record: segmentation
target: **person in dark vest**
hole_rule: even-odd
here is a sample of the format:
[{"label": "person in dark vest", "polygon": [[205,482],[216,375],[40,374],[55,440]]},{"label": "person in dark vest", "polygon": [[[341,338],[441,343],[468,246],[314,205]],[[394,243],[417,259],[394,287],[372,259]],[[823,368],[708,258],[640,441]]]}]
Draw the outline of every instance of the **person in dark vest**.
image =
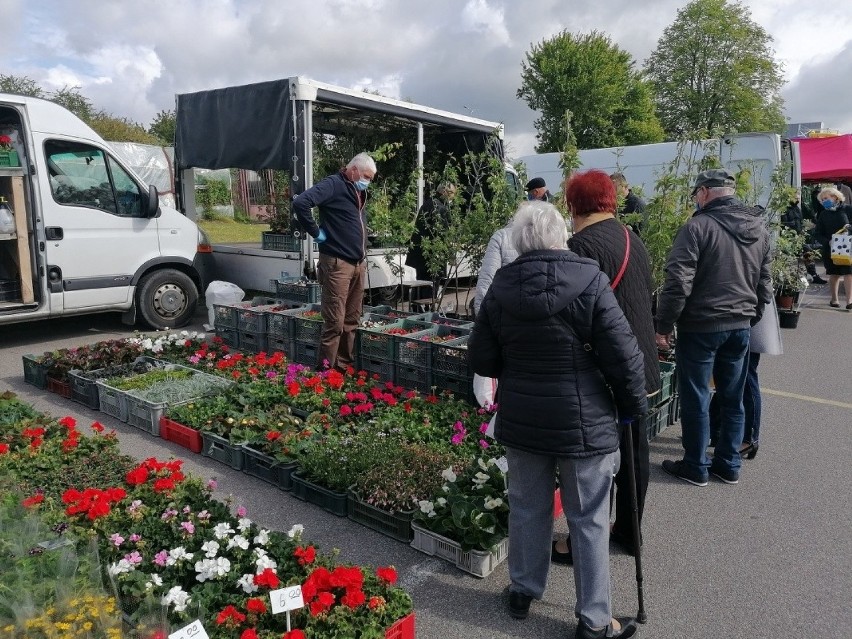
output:
[{"label": "person in dark vest", "polygon": [[547,187],[544,179],[540,177],[530,179],[524,188],[527,193],[527,199],[530,201],[536,200],[548,202],[551,202],[553,198]]},{"label": "person in dark vest", "polygon": [[[615,181],[602,172],[594,170],[583,173],[576,173],[568,180],[564,189],[567,207],[573,218],[574,233],[568,242],[568,247],[578,255],[595,260],[609,279],[616,298],[638,342],[644,360],[645,390],[651,402],[661,389],[660,371],[654,329],[652,307],[653,284],[649,257],[646,248],[639,237],[615,217],[616,201]],[[627,464],[623,462],[616,477],[615,519],[610,537],[630,553],[635,554],[628,470]],[[646,422],[633,422],[634,455],[639,516],[641,522],[649,480],[649,451]],[[556,563],[573,564],[570,539],[554,541],[552,551],[552,560]],[[625,441],[622,437],[620,448],[623,459],[626,454]]]}]

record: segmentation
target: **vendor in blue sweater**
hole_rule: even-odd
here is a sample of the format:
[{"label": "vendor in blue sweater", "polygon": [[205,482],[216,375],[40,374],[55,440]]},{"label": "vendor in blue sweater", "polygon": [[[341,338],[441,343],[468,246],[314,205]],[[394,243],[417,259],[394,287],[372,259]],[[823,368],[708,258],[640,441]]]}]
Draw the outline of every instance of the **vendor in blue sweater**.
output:
[{"label": "vendor in blue sweater", "polygon": [[[366,191],[377,170],[374,160],[367,153],[360,153],[353,158],[342,171],[327,177],[295,198],[293,202],[293,211],[300,224],[317,241],[319,254],[317,276],[321,289],[321,309],[323,324],[317,365],[318,369],[334,367],[342,371],[355,364],[354,349],[355,334],[362,310],[366,261],[366,225],[365,206],[367,198]],[[318,223],[311,212],[315,206],[319,209]]]}]

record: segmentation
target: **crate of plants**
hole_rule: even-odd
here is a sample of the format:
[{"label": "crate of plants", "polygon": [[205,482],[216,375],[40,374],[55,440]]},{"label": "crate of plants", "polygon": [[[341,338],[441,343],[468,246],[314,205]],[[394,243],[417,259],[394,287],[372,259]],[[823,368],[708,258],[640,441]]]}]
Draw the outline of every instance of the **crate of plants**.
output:
[{"label": "crate of plants", "polygon": [[411,319],[430,322],[436,325],[440,325],[458,327],[472,328],[474,322],[467,320],[447,317],[443,314],[438,312],[427,312],[411,316]]},{"label": "crate of plants", "polygon": [[273,307],[267,314],[267,333],[270,340],[274,339],[286,343],[293,339],[293,317],[308,307],[305,304],[284,302]]},{"label": "crate of plants", "polygon": [[298,467],[296,460],[303,445],[313,435],[313,431],[305,425],[304,420],[294,415],[288,407],[279,405],[263,414],[259,419],[265,427],[266,431],[249,442],[243,443],[244,459],[244,472],[268,482],[286,491],[292,490],[292,474]]},{"label": "crate of plants", "polygon": [[69,371],[68,376],[72,399],[94,410],[100,410],[100,404],[97,380],[135,374],[140,374],[156,368],[164,367],[168,362],[149,357],[139,357],[132,363],[119,364],[87,371],[73,369]]},{"label": "crate of plants", "polygon": [[431,366],[433,374],[440,374],[464,378],[473,378],[469,363],[467,345],[470,336],[466,335],[459,338],[432,345],[431,358]]},{"label": "crate of plants", "polygon": [[211,458],[224,464],[235,470],[243,470],[245,456],[242,446],[238,444],[231,444],[229,440],[225,438],[210,432],[201,431],[202,443],[201,455]]},{"label": "crate of plants", "polygon": [[367,372],[371,377],[375,375],[382,381],[395,381],[396,363],[389,360],[378,358],[372,358],[361,354],[359,357],[359,369]]},{"label": "crate of plants", "polygon": [[273,309],[277,309],[283,306],[275,303],[254,306],[237,310],[237,330],[253,333],[267,333],[267,319],[268,315]]},{"label": "crate of plants", "polygon": [[431,368],[431,354],[434,346],[454,340],[469,334],[469,329],[444,325],[437,325],[416,333],[405,335],[395,335],[396,347],[396,362],[401,365],[416,366],[427,369]]},{"label": "crate of plants", "polygon": [[238,331],[239,347],[240,350],[254,353],[266,352],[268,347],[268,337],[266,333],[260,333],[244,331]]},{"label": "crate of plants", "polygon": [[201,430],[207,428],[233,409],[232,399],[229,392],[208,397],[202,398],[198,401],[191,401],[176,405],[169,406],[160,420],[160,438],[175,443],[196,453],[201,453],[203,448],[201,434]]},{"label": "crate of plants", "polygon": [[268,333],[267,338],[267,353],[272,353],[279,352],[284,353],[287,358],[291,359],[294,352],[294,342],[289,339],[280,339]]},{"label": "crate of plants", "polygon": [[669,397],[666,401],[651,409],[644,419],[646,426],[646,431],[649,442],[662,432],[669,424],[669,417],[672,400]]},{"label": "crate of plants", "polygon": [[304,304],[312,304],[320,302],[320,284],[316,282],[311,282],[305,278],[281,276],[283,277],[273,281],[276,293],[276,298],[281,301],[287,301],[298,302]]},{"label": "crate of plants", "polygon": [[47,385],[47,374],[50,367],[42,361],[43,357],[32,354],[22,356],[24,377],[26,382],[40,389],[46,389]]},{"label": "crate of plants", "polygon": [[467,402],[474,406],[479,406],[473,389],[473,380],[472,376],[459,376],[440,372],[432,371],[431,380],[432,387],[437,391],[451,391],[456,398]]},{"label": "crate of plants", "polygon": [[673,394],[676,390],[676,370],[674,361],[662,360],[659,363],[661,378],[661,390],[659,394],[659,403],[661,404],[667,401]]},{"label": "crate of plants", "polygon": [[411,366],[397,362],[395,365],[395,373],[394,382],[399,386],[408,390],[416,390],[424,394],[431,394],[433,385],[431,371],[427,368],[416,366]]},{"label": "crate of plants", "polygon": [[308,304],[293,315],[293,339],[297,341],[310,344],[313,343],[319,343],[323,322],[321,312],[321,306],[318,304]]},{"label": "crate of plants", "polygon": [[413,534],[412,547],[428,555],[443,558],[462,570],[481,578],[488,576],[508,555],[509,540],[507,536],[489,551],[485,551],[473,549],[465,551],[459,543],[424,528],[414,522],[412,526]]},{"label": "crate of plants", "polygon": [[416,314],[413,312],[400,310],[388,305],[382,305],[374,306],[364,305],[362,311],[363,315],[373,314],[393,319],[411,318]]},{"label": "crate of plants", "polygon": [[399,335],[406,335],[430,328],[432,324],[406,319],[401,319],[396,321],[371,327],[358,327],[357,332],[358,349],[361,356],[376,359],[395,360],[395,345],[394,336]]},{"label": "crate of plants", "polygon": [[222,344],[234,350],[240,349],[239,336],[239,332],[234,328],[223,328],[215,327],[215,333],[216,337],[221,340]]}]

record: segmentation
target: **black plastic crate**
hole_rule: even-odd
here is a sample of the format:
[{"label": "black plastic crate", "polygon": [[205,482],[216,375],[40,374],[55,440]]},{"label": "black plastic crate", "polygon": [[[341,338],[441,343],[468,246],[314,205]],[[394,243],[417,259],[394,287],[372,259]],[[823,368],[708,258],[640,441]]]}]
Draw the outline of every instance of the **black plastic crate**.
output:
[{"label": "black plastic crate", "polygon": [[298,238],[290,234],[276,233],[269,231],[264,231],[262,234],[262,249],[267,250],[271,250],[293,252],[301,252],[303,247],[303,238]]},{"label": "black plastic crate", "polygon": [[288,358],[291,358],[294,351],[293,341],[289,339],[285,340],[281,340],[269,334],[267,337],[267,353],[283,352]]},{"label": "black plastic crate", "polygon": [[653,439],[663,431],[669,424],[669,418],[672,401],[669,399],[651,410],[644,419],[646,428],[647,437],[649,441]]},{"label": "black plastic crate", "polygon": [[361,356],[360,361],[359,369],[365,371],[371,376],[378,375],[379,379],[383,381],[395,381],[396,364],[392,361],[376,358],[372,358]]},{"label": "black plastic crate", "polygon": [[71,389],[71,398],[76,401],[94,410],[100,410],[99,396],[97,386],[94,380],[80,376],[81,371],[75,370],[70,370],[68,374],[68,379]]},{"label": "black plastic crate", "polygon": [[441,325],[434,326],[414,334],[395,336],[396,344],[396,361],[401,364],[426,368],[431,368],[431,354],[434,346],[444,343],[443,341],[434,342],[435,339],[443,339],[450,337],[455,339],[469,334],[469,329]]},{"label": "black plastic crate", "polygon": [[319,344],[308,343],[297,341],[293,341],[293,352],[291,356],[291,361],[308,366],[314,366],[318,364],[317,360],[319,348]]},{"label": "black plastic crate", "polygon": [[307,312],[316,313],[320,312],[321,306],[318,304],[309,304],[302,308],[301,311],[293,316],[293,339],[300,342],[307,343],[319,343],[322,330],[323,323],[321,315],[310,318],[300,316]]},{"label": "black plastic crate", "polygon": [[423,393],[428,394],[432,392],[432,384],[431,375],[429,370],[421,367],[408,366],[398,363],[396,365],[395,380],[396,384],[406,389],[417,390]]},{"label": "black plastic crate", "polygon": [[431,367],[434,374],[440,373],[460,377],[472,377],[468,356],[467,347],[469,336],[464,336],[457,339],[447,342],[432,345]]},{"label": "black plastic crate", "polygon": [[236,329],[222,328],[216,327],[215,332],[216,336],[222,339],[224,344],[233,349],[237,349],[240,347],[239,338],[239,333]]},{"label": "black plastic crate", "polygon": [[395,319],[411,318],[416,314],[413,312],[400,310],[388,305],[370,306],[364,304],[362,312],[365,315],[370,313]]},{"label": "black plastic crate", "polygon": [[363,357],[396,361],[396,335],[389,331],[396,329],[402,329],[409,332],[416,332],[433,327],[430,323],[414,321],[409,319],[402,319],[377,329],[358,328],[356,337],[359,352]]},{"label": "black plastic crate", "polygon": [[316,282],[309,282],[296,277],[273,280],[276,292],[276,298],[280,300],[287,300],[307,304],[312,304],[320,302],[321,289],[320,284]]},{"label": "black plastic crate", "polygon": [[473,325],[472,321],[455,318],[450,318],[438,312],[428,312],[415,315],[412,315],[410,319],[430,322],[436,325],[440,325],[458,327],[462,327],[470,329]]},{"label": "black plastic crate", "polygon": [[47,375],[49,368],[37,360],[38,356],[29,354],[31,355],[22,355],[24,378],[26,382],[40,389],[47,389]]},{"label": "black plastic crate", "polygon": [[432,384],[437,394],[445,390],[453,392],[456,398],[468,401],[471,405],[478,406],[473,389],[472,377],[450,375],[435,372],[432,376]]},{"label": "black plastic crate", "polygon": [[237,310],[237,330],[255,333],[267,333],[267,319],[270,309],[275,308],[276,304],[266,304]]},{"label": "black plastic crate", "polygon": [[238,331],[239,349],[255,353],[266,352],[267,350],[267,335],[264,333],[259,333],[243,331]]},{"label": "black plastic crate", "polygon": [[281,341],[291,341],[293,337],[294,316],[309,307],[299,303],[285,303],[280,305],[280,307],[291,306],[291,308],[282,308],[279,310],[272,311],[267,314],[267,333],[270,339],[274,338]]}]

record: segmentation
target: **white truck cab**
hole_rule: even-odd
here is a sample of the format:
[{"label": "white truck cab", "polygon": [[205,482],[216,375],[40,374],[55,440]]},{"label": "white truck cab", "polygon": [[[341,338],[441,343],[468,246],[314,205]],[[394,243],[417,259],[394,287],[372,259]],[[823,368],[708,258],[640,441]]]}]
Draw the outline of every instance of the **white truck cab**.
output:
[{"label": "white truck cab", "polygon": [[200,292],[205,285],[205,261],[212,249],[197,225],[174,209],[161,205],[156,188],[145,185],[99,135],[66,109],[46,100],[0,93],[0,135],[10,136],[21,166],[0,166],[0,194],[6,197],[15,217],[15,232],[0,236],[0,324],[98,312],[123,311],[125,323],[134,323],[138,317],[153,329],[175,328],[187,324],[194,314]]}]

